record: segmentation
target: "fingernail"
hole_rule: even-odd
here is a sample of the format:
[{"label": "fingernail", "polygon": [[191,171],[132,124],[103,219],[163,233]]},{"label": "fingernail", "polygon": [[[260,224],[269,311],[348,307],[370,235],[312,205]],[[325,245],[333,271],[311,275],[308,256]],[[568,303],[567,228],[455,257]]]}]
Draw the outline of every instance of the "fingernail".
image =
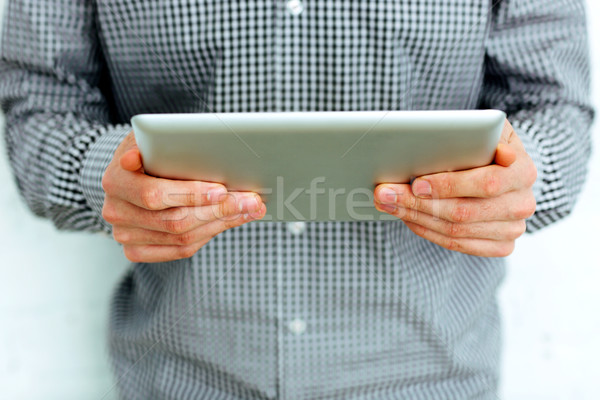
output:
[{"label": "fingernail", "polygon": [[214,201],[216,202],[220,200],[221,196],[225,195],[228,191],[223,187],[221,186],[210,189],[207,193],[207,200],[210,201]]},{"label": "fingernail", "polygon": [[256,210],[248,213],[248,218],[253,220],[260,219],[263,217],[263,207],[265,207],[264,205],[260,205]]},{"label": "fingernail", "polygon": [[416,196],[423,197],[431,196],[432,190],[431,186],[429,182],[425,180],[417,180],[413,183],[412,188],[413,194]]},{"label": "fingernail", "polygon": [[382,203],[396,203],[398,198],[398,196],[396,192],[388,187],[385,187],[380,190],[380,198]]},{"label": "fingernail", "polygon": [[248,212],[255,211],[259,208],[259,204],[258,199],[254,196],[248,196],[241,199],[239,205],[239,211],[241,212],[243,211]]},{"label": "fingernail", "polygon": [[396,206],[391,204],[380,204],[377,206],[381,211],[389,213],[394,213],[396,210]]}]

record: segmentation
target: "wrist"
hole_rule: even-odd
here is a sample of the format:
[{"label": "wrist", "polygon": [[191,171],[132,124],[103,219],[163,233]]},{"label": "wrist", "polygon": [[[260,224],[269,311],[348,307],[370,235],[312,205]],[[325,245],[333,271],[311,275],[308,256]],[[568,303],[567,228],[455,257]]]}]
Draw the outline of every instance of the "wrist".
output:
[{"label": "wrist", "polygon": [[[131,127],[126,125],[120,125],[100,128],[107,131],[95,141],[89,148],[85,156],[79,178],[83,194],[90,208],[95,212],[99,219],[103,221],[101,217],[105,194],[101,182],[105,171],[112,159],[116,150],[131,130]],[[110,225],[104,223],[106,230],[110,232]]]}]

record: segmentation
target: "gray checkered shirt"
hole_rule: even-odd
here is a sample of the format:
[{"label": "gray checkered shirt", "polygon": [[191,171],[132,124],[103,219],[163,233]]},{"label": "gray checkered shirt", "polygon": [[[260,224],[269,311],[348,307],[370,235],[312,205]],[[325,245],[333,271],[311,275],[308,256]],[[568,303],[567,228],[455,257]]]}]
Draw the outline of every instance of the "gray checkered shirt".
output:
[{"label": "gray checkered shirt", "polygon": [[[589,77],[583,0],[432,0],[248,0],[9,0],[3,35],[0,68],[0,97],[7,121],[6,138],[11,163],[21,192],[33,212],[52,220],[59,229],[111,232],[100,216],[104,197],[99,180],[116,147],[131,128],[128,120],[137,113],[500,108],[506,111],[540,172],[534,189],[539,209],[527,224],[532,232],[569,214],[583,182],[590,148],[589,127],[593,114],[588,100]],[[253,222],[218,235],[192,258],[170,263],[131,265],[115,293],[110,320],[110,345],[117,387],[123,399],[486,399],[496,398],[501,333],[495,293],[504,273],[503,259],[480,258],[448,251],[412,234],[401,221],[297,224]]]}]

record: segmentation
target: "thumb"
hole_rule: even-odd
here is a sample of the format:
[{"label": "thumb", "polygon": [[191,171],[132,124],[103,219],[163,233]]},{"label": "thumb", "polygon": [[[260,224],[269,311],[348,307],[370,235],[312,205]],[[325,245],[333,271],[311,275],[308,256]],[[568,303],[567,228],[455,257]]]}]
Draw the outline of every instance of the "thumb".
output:
[{"label": "thumb", "polygon": [[134,172],[138,171],[143,173],[143,165],[141,155],[139,150],[136,145],[128,150],[121,156],[120,160],[120,164],[122,168],[128,171]]},{"label": "thumb", "polygon": [[495,163],[502,166],[507,167],[513,164],[516,160],[516,152],[510,145],[503,143],[499,143],[496,149],[495,160],[494,158]]},{"label": "thumb", "polygon": [[496,149],[495,157],[494,162],[499,165],[507,167],[514,163],[516,161],[517,155],[515,150],[511,144],[513,141],[514,134],[514,130],[512,126],[508,120],[506,120],[503,129],[499,143]]}]

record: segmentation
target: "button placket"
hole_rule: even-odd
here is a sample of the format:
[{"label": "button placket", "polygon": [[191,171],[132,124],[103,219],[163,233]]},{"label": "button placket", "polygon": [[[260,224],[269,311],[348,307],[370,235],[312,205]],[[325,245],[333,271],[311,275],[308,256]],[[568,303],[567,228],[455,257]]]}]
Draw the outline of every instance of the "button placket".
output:
[{"label": "button placket", "polygon": [[[295,247],[304,240],[300,236],[307,230],[307,224],[302,221],[285,222],[279,227],[277,240],[279,253],[277,273],[278,311],[278,394],[277,398],[284,399],[298,398],[297,391],[301,382],[298,378],[297,367],[289,360],[294,360],[298,351],[297,346],[301,345],[306,338],[307,322],[302,318],[304,313],[298,303],[296,281],[297,269],[295,265],[291,250],[296,251]],[[305,11],[305,4],[300,0],[288,0],[284,2],[278,2],[278,12],[282,13],[282,18],[277,18],[275,22],[275,45],[274,58],[276,81],[275,89],[276,109],[280,111],[289,111],[290,105],[281,97],[288,89],[290,68],[286,67],[291,61],[289,51],[296,43],[297,37],[293,34],[301,20],[299,16]]]}]

